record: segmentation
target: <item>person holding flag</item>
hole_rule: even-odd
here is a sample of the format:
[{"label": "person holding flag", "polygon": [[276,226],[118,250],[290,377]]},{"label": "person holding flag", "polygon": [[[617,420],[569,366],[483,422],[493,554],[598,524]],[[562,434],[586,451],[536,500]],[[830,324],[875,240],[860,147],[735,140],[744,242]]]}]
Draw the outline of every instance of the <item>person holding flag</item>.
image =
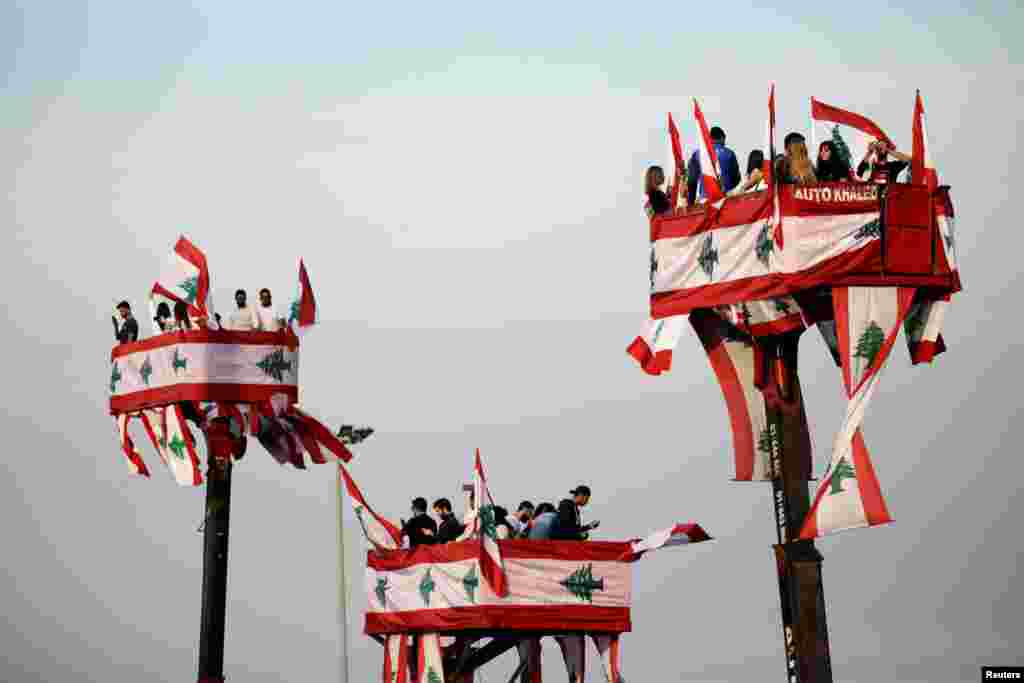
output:
[{"label": "person holding flag", "polygon": [[[741,183],[741,173],[735,153],[725,145],[726,135],[723,129],[717,125],[710,128],[709,134],[712,149],[709,150],[710,164],[713,168],[707,175],[719,176],[720,189],[722,193],[728,193]],[[693,206],[698,196],[707,199],[713,194],[704,184],[701,152],[705,144],[699,144],[697,150],[692,154],[687,167],[687,203]],[[700,128],[703,128],[703,117],[698,107],[696,111]]]}]

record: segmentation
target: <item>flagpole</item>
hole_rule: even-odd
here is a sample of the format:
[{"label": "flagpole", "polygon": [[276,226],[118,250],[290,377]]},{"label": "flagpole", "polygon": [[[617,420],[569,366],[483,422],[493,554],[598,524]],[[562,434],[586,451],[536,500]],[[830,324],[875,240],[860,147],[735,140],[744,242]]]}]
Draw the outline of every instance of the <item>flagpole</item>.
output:
[{"label": "flagpole", "polygon": [[349,683],[349,678],[347,595],[348,591],[345,568],[344,531],[344,506],[341,470],[342,465],[339,461],[335,495],[337,510],[337,547],[338,623],[340,634],[339,667],[340,683]]}]

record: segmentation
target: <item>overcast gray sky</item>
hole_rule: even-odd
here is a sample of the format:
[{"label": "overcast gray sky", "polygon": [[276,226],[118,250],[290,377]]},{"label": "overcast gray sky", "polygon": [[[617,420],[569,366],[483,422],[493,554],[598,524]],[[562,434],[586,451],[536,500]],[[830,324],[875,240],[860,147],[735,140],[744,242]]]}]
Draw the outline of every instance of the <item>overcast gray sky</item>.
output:
[{"label": "overcast gray sky", "polygon": [[[780,130],[807,130],[809,96],[871,115],[902,147],[909,147],[914,88],[923,89],[934,158],[953,191],[964,289],[947,318],[948,353],[930,367],[910,367],[901,341],[865,421],[865,434],[895,524],[841,534],[820,542],[836,681],[975,681],[981,664],[1023,664],[1024,591],[1020,590],[1021,455],[1021,234],[1010,161],[1021,158],[1022,12],[1006,3],[912,3],[898,11],[873,1],[784,12],[735,4],[604,8],[593,5],[315,5],[218,2],[216,9],[100,2],[0,4],[0,169],[5,377],[9,388],[0,423],[8,448],[0,470],[0,518],[4,519],[0,636],[0,679],[12,681],[183,681],[194,675],[199,613],[202,490],[179,489],[164,470],[148,481],[128,478],[106,409],[111,305],[125,296],[138,306],[180,231],[208,253],[217,304],[226,310],[235,287],[292,293],[297,258],[305,257],[323,319],[304,344],[302,402],[325,419],[371,424],[379,431],[358,453],[353,472],[376,508],[398,517],[413,496],[456,495],[480,446],[497,496],[511,506],[523,498],[555,500],[580,480],[591,484],[603,538],[626,538],[682,520],[698,520],[718,541],[653,556],[637,566],[633,633],[624,638],[623,665],[630,680],[777,680],[783,675],[769,486],[731,483],[731,449],[724,402],[696,338],[684,334],[671,375],[649,379],[623,353],[643,321],[648,285],[646,228],[639,181],[646,164],[665,161],[664,111],[685,112],[693,94],[741,158],[762,142],[767,81],[776,79]],[[229,681],[336,680],[334,470],[282,470],[256,445],[235,473],[226,668]],[[808,334],[800,358],[820,473],[843,412],[841,380],[816,335]],[[381,649],[362,635],[358,612],[351,623],[353,681],[378,677]],[[350,576],[358,571],[361,539],[349,526]],[[484,676],[496,682],[513,669],[507,658]],[[558,679],[553,647],[547,669]]]}]

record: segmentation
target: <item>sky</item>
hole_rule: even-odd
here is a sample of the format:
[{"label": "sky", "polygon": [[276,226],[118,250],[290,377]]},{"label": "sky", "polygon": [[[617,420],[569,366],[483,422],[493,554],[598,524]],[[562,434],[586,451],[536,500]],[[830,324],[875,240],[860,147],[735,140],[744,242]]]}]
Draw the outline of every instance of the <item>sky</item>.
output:
[{"label": "sky", "polygon": [[[682,520],[699,521],[717,540],[652,556],[636,567],[632,632],[622,642],[626,677],[713,681],[782,679],[784,667],[772,549],[773,523],[768,485],[731,483],[731,436],[720,391],[696,338],[683,336],[671,374],[653,379],[636,370],[623,350],[640,329],[647,305],[648,253],[640,183],[646,165],[666,162],[665,111],[677,111],[687,147],[695,134],[686,112],[693,95],[741,159],[762,143],[768,82],[776,81],[779,131],[809,129],[809,96],[868,114],[904,149],[909,147],[914,89],[924,95],[932,153],[956,206],[963,291],[946,320],[947,353],[931,367],[912,367],[897,346],[865,422],[865,433],[895,524],[836,535],[820,542],[836,681],[975,681],[979,665],[1023,664],[1024,594],[1019,587],[1023,416],[1017,391],[1022,349],[1015,305],[1024,294],[1011,159],[1021,157],[1024,74],[1019,38],[1024,12],[1010,3],[862,3],[781,10],[762,5],[615,7],[575,4],[277,4],[225,2],[200,6],[40,1],[0,4],[0,282],[8,392],[0,422],[9,450],[0,467],[0,508],[6,548],[0,575],[0,680],[180,681],[194,675],[198,634],[203,490],[178,488],[163,470],[147,481],[128,476],[106,411],[111,307],[124,297],[144,311],[145,294],[179,233],[188,235],[207,252],[218,308],[226,310],[236,287],[292,293],[297,259],[304,258],[320,303],[321,323],[303,342],[302,403],[331,423],[372,424],[378,432],[360,448],[352,472],[376,508],[397,518],[413,496],[456,498],[479,446],[496,496],[509,507],[524,498],[556,500],[577,483],[590,483],[601,538],[631,538]],[[338,680],[334,470],[283,470],[255,443],[234,476],[225,670],[230,681]],[[819,472],[844,411],[840,377],[815,334],[803,340],[800,361]],[[353,592],[349,634],[352,681],[378,676],[381,648],[361,634],[361,593]],[[346,527],[349,577],[359,577],[362,540],[349,514]],[[508,655],[484,671],[483,680],[506,680],[516,663]],[[556,647],[547,647],[546,668],[558,676]]]}]

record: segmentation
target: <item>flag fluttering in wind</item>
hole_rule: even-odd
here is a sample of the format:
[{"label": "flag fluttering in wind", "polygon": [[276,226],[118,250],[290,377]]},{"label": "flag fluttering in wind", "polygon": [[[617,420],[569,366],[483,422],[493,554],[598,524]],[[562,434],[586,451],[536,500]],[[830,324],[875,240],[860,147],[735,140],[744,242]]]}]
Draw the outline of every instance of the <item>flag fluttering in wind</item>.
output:
[{"label": "flag fluttering in wind", "polygon": [[299,335],[318,322],[316,303],[308,275],[302,260],[300,258],[298,280],[298,288],[295,300],[291,302],[289,310],[288,324],[296,335]]},{"label": "flag fluttering in wind", "polygon": [[[857,166],[867,151],[869,143],[877,139],[892,145],[892,141],[880,127],[865,116],[823,103],[811,97],[812,145],[828,140],[832,141],[840,158],[856,173]],[[809,151],[814,159],[818,150],[813,149]],[[852,133],[849,129],[852,129],[858,133]]]},{"label": "flag fluttering in wind", "polygon": [[936,169],[930,155],[925,122],[925,114],[920,91],[916,93],[913,126],[912,158],[911,167],[911,183],[927,185],[930,192],[934,192],[937,188],[939,183]]},{"label": "flag fluttering in wind", "polygon": [[663,548],[711,540],[710,536],[696,523],[688,523],[682,524],[678,523],[670,527],[654,532],[643,539],[632,543],[630,560],[637,560],[645,553]]},{"label": "flag fluttering in wind", "polygon": [[648,320],[644,334],[635,338],[626,350],[639,364],[642,369],[649,374],[656,375],[666,372],[671,368],[673,350],[677,345],[687,318],[684,314],[656,320],[652,319]]},{"label": "flag fluttering in wind", "polygon": [[368,541],[377,549],[400,549],[402,539],[401,531],[393,524],[373,511],[369,506],[355,482],[351,477],[343,464],[339,461],[338,466],[339,478],[344,484],[347,491],[356,516]]},{"label": "flag fluttering in wind", "polygon": [[701,179],[704,197],[709,204],[715,202],[725,196],[719,180],[720,176],[719,165],[717,154],[710,136],[709,130],[697,100],[694,98],[694,117],[698,125],[698,147],[702,178]]},{"label": "flag fluttering in wind", "polygon": [[474,530],[479,539],[480,547],[479,561],[481,573],[496,596],[501,597],[507,596],[509,591],[501,552],[497,542],[497,532],[494,511],[495,504],[488,487],[481,460],[479,449],[476,449],[474,465],[474,496],[476,511],[474,522]]},{"label": "flag fluttering in wind", "polygon": [[210,276],[205,255],[200,249],[184,236],[181,236],[175,245],[174,250],[151,290],[150,303],[154,318],[157,305],[164,301],[173,309],[175,303],[181,302],[187,305],[189,316],[206,318],[213,324],[213,312],[210,297]]},{"label": "flag fluttering in wind", "polygon": [[763,167],[764,180],[772,197],[772,203],[771,234],[776,245],[780,250],[784,248],[783,222],[778,180],[775,176],[774,160],[776,155],[775,136],[776,119],[775,114],[775,90],[774,83],[771,83],[768,104],[767,136],[766,145],[767,155]]},{"label": "flag fluttering in wind", "polygon": [[673,210],[677,208],[681,191],[681,182],[685,173],[685,159],[679,131],[672,116],[671,111],[668,114],[668,126],[674,171],[672,177],[672,190],[670,198],[670,205]]},{"label": "flag fluttering in wind", "polygon": [[891,520],[862,435],[861,425],[880,376],[880,371],[888,357],[900,327],[910,309],[914,294],[914,288],[886,287],[834,287],[833,295],[839,351],[841,356],[843,380],[849,399],[844,423],[835,439],[831,461],[818,489],[800,534],[801,538],[808,539],[848,529],[885,524]]},{"label": "flag fluttering in wind", "polygon": [[128,432],[128,424],[131,416],[127,414],[121,414],[114,417],[122,450],[133,473],[148,477],[150,476],[148,469],[143,461]]}]

